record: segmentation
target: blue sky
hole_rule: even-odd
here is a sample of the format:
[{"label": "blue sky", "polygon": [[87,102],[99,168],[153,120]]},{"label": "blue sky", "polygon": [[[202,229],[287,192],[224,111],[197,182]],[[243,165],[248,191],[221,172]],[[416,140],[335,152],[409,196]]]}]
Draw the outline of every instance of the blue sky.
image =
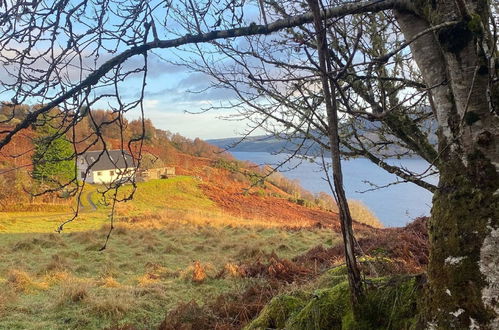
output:
[{"label": "blue sky", "polygon": [[[203,109],[221,104],[234,99],[234,95],[231,91],[218,88],[206,89],[210,86],[211,78],[184,66],[172,64],[173,63],[181,63],[185,59],[192,60],[197,57],[188,51],[178,49],[157,50],[149,54],[148,77],[144,100],[144,107],[145,117],[150,118],[157,128],[164,129],[191,138],[198,138],[207,139],[240,136],[244,134],[247,122],[243,120],[223,120],[221,117],[237,113],[236,109],[214,110],[204,112]],[[248,3],[245,7],[245,19],[249,21],[260,21],[259,9]],[[135,87],[130,89],[136,93],[130,97],[137,97],[141,82],[139,78],[130,84]],[[140,117],[140,111],[127,115],[131,120]],[[142,63],[141,57],[134,57],[129,65],[134,65],[133,61]],[[244,42],[244,38],[233,40],[237,43]],[[211,47],[205,44],[199,44],[200,48]],[[263,130],[254,132],[258,134],[264,134]],[[219,57],[217,53],[211,56]]]},{"label": "blue sky", "polygon": [[[148,76],[143,105],[145,117],[151,119],[156,127],[178,133],[190,138],[200,137],[204,139],[240,136],[244,131],[247,124],[243,121],[226,121],[219,118],[235,113],[236,109],[202,112],[207,107],[219,105],[232,99],[233,95],[230,91],[218,89],[206,89],[210,84],[210,78],[185,67],[173,64],[172,62],[179,62],[191,55],[184,50],[175,49],[164,51],[155,51],[159,56],[149,52],[148,59]],[[142,81],[141,75],[136,74],[119,83],[119,90],[124,100],[131,101],[136,99],[141,89]],[[94,45],[89,42],[89,47],[80,53],[83,61],[81,66],[88,70],[84,72],[83,76],[115,55],[101,51],[98,59],[93,55],[89,55]],[[75,58],[73,63],[58,74],[72,83],[80,81],[80,62]],[[167,40],[186,33],[174,20],[170,20],[168,26],[170,30],[159,30],[160,38]],[[142,56],[136,56],[127,60],[123,65],[122,73],[139,67],[144,63]],[[0,72],[0,82],[5,83],[11,83],[16,80],[16,67],[10,69],[11,75],[7,75],[6,68],[1,67]],[[59,37],[53,49],[57,55],[66,47],[67,38],[63,32]],[[117,102],[111,98],[107,98],[96,103],[92,108],[109,109]],[[245,14],[246,19],[259,21],[259,12],[249,4]],[[50,61],[42,59],[32,65],[32,70],[46,71]],[[13,90],[1,89],[0,94],[0,100],[8,101],[13,97]],[[49,43],[41,40],[31,52],[42,51],[44,47],[50,47]],[[114,13],[109,12],[107,25],[111,26],[119,20]],[[140,117],[140,111],[132,110],[125,115],[131,120]],[[111,91],[109,86],[94,89],[95,95]],[[33,98],[26,101],[32,105],[47,101],[47,99]],[[88,27],[73,21],[75,31],[84,30]],[[104,41],[108,49],[113,49],[114,41],[109,39]],[[57,89],[49,90],[49,97],[61,92]],[[9,46],[20,49],[27,46],[23,44],[13,44]],[[128,47],[122,44],[115,50],[119,53]],[[92,19],[86,18],[87,23],[91,25]],[[150,1],[152,7],[158,1]],[[163,13],[164,9],[159,8],[158,13]]]}]

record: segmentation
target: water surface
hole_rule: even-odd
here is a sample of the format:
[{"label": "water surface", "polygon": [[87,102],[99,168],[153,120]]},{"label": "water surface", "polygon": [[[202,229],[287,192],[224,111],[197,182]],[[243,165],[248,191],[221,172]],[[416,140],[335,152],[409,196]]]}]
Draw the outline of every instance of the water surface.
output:
[{"label": "water surface", "polygon": [[[371,209],[385,226],[402,226],[419,216],[430,215],[432,193],[412,183],[402,183],[371,191],[365,191],[374,188],[367,181],[378,186],[383,186],[396,181],[398,177],[385,171],[366,159],[359,158],[350,160],[342,161],[345,189],[348,199],[360,200]],[[324,179],[324,174],[319,165],[311,162],[297,160],[293,160],[282,168],[282,174],[291,179],[298,179],[304,188],[315,193],[323,191],[330,193],[329,185]],[[260,165],[267,164],[274,165],[280,163],[289,156],[285,155],[274,155],[263,152],[231,152],[235,157],[241,160],[247,160]],[[408,169],[418,172],[424,172],[430,165],[423,159],[410,159],[395,159],[388,161],[394,165],[400,165]],[[432,177],[426,180],[437,185],[438,178]]]}]

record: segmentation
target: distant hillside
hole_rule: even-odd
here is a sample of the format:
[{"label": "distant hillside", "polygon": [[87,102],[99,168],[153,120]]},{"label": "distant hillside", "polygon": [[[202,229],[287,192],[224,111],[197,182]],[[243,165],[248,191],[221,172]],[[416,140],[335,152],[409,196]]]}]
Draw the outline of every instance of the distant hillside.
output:
[{"label": "distant hillside", "polygon": [[[280,139],[274,136],[263,136],[246,137],[242,142],[240,137],[227,138],[206,140],[206,142],[223,149],[226,149],[231,152],[257,152],[280,153],[289,153],[293,152],[301,145],[303,141],[297,138],[288,141],[284,139]],[[316,155],[320,154],[320,147],[315,143],[307,140],[303,145],[301,153],[305,153],[309,155]]]},{"label": "distant hillside", "polygon": [[281,140],[271,136],[255,136],[253,137],[249,137],[242,141],[241,142],[241,138],[237,137],[205,140],[209,143],[223,149],[229,149],[229,151],[238,152],[277,152],[286,147],[286,141]]},{"label": "distant hillside", "polygon": [[[256,152],[279,153],[293,153],[299,148],[299,154],[313,156],[319,156],[322,152],[321,147],[316,143],[310,140],[303,141],[301,138],[293,138],[288,140],[284,137],[280,138],[275,136],[268,136],[262,135],[243,138],[241,137],[236,137],[206,140],[206,142],[220,148],[225,149],[231,152]],[[404,154],[408,151],[398,144],[385,145],[382,149],[376,151],[376,153],[385,155]],[[378,142],[383,144],[378,135],[368,130],[361,131],[359,128],[358,134],[371,144]],[[429,142],[435,146],[437,142],[436,135],[433,130],[429,137]],[[327,138],[323,136],[321,138],[324,144],[328,144]],[[372,123],[368,124],[372,126],[376,124]],[[343,148],[341,148],[346,151],[350,151]]]}]

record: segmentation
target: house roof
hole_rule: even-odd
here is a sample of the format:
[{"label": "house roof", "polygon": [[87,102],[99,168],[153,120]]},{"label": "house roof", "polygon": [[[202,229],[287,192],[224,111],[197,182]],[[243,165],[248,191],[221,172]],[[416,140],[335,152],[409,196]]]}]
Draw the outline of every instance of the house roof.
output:
[{"label": "house roof", "polygon": [[121,150],[112,150],[104,151],[100,150],[98,151],[90,151],[85,153],[80,157],[84,158],[88,165],[92,165],[92,170],[108,170],[112,169],[135,168],[136,166],[133,157],[129,154]]}]

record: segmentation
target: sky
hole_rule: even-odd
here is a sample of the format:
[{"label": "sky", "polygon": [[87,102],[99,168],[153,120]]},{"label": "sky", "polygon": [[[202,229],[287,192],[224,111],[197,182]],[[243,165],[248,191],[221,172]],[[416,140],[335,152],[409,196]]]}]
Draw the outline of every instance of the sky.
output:
[{"label": "sky", "polygon": [[[236,113],[236,109],[214,110],[206,112],[202,111],[208,107],[219,105],[234,98],[234,94],[227,90],[217,89],[207,89],[210,85],[210,78],[181,65],[176,65],[171,62],[180,62],[188,56],[193,55],[175,48],[174,50],[158,50],[148,53],[148,65],[147,84],[143,100],[144,116],[152,121],[157,128],[180,134],[193,139],[197,137],[205,139],[240,136],[245,132],[246,121],[227,121],[219,118]],[[80,68],[93,69],[117,54],[101,52],[97,58],[90,51],[93,46],[89,43],[90,47],[81,52],[82,64],[76,60],[59,75],[66,74],[69,81],[76,82],[80,80]],[[125,81],[120,84],[120,92],[126,101],[136,100],[139,95],[143,81],[140,74],[127,77]],[[56,43],[57,48],[51,48],[48,42],[39,42],[32,52],[43,52],[45,47],[49,47],[58,55],[65,47],[67,37],[62,33]],[[11,83],[17,80],[16,67],[11,68],[3,65],[0,68],[0,83]],[[139,55],[128,59],[123,65],[122,72],[130,71],[141,66],[144,59]],[[50,64],[50,58],[46,59],[41,56],[40,60],[31,64],[32,70],[45,71]],[[110,109],[116,102],[108,98],[96,103],[92,108],[105,109]],[[0,91],[0,101],[9,101],[13,95],[12,90],[1,90]],[[257,20],[259,13],[250,7],[246,13],[249,20]],[[136,109],[129,112],[125,115],[128,119],[135,119],[140,117],[140,111]],[[115,92],[108,87],[103,87],[99,91],[95,91],[96,94]],[[112,25],[118,22],[115,14],[110,14],[108,24]],[[19,50],[24,49],[25,44],[13,44],[9,46]],[[160,31],[164,39],[175,37],[171,35],[166,31]],[[31,99],[29,105],[37,104],[46,100]],[[127,46],[119,46],[118,52],[123,51]],[[77,23],[75,30],[84,29]],[[171,24],[175,31],[176,24],[173,20]],[[113,41],[103,41],[108,44],[113,45]],[[12,75],[6,74],[9,68]],[[8,56],[7,52],[3,51],[3,55]],[[84,77],[90,71],[86,70]],[[108,45],[109,50],[114,47]]]},{"label": "sky", "polygon": [[[231,91],[218,88],[208,88],[213,80],[208,76],[181,65],[172,64],[181,62],[185,59],[192,60],[197,57],[180,49],[171,50],[156,50],[149,54],[148,78],[144,100],[144,114],[146,118],[150,118],[157,128],[180,134],[191,139],[198,137],[202,139],[210,139],[243,136],[248,122],[243,120],[225,120],[220,118],[237,113],[237,109],[215,109],[208,111],[203,110],[235,99],[235,94]],[[245,12],[246,19],[253,21],[259,21],[259,11],[251,5],[247,5]],[[130,84],[137,86],[131,90],[139,91],[141,80],[137,79]],[[140,111],[128,114],[129,119],[134,119],[140,117]],[[262,135],[266,133],[262,130],[256,130],[252,135]],[[134,57],[129,65],[134,65],[133,61],[141,61],[139,57]],[[234,40],[234,42],[244,42],[244,38]],[[220,55],[220,61],[224,60]],[[137,97],[137,93],[131,97]],[[217,53],[212,56],[218,57]]]},{"label": "sky", "polygon": [[[148,79],[143,105],[145,117],[151,119],[157,128],[180,134],[191,139],[198,137],[202,139],[209,139],[242,136],[248,123],[242,120],[226,120],[222,118],[236,113],[236,109],[215,109],[204,111],[207,107],[217,106],[227,101],[234,100],[234,95],[231,91],[218,88],[205,89],[210,86],[210,77],[201,73],[191,71],[187,68],[166,63],[166,64],[159,59],[151,61],[149,72],[154,72]],[[129,119],[139,118],[140,112],[136,111],[128,114]],[[263,130],[257,133],[264,134]],[[130,82],[134,85],[138,82]]]}]

